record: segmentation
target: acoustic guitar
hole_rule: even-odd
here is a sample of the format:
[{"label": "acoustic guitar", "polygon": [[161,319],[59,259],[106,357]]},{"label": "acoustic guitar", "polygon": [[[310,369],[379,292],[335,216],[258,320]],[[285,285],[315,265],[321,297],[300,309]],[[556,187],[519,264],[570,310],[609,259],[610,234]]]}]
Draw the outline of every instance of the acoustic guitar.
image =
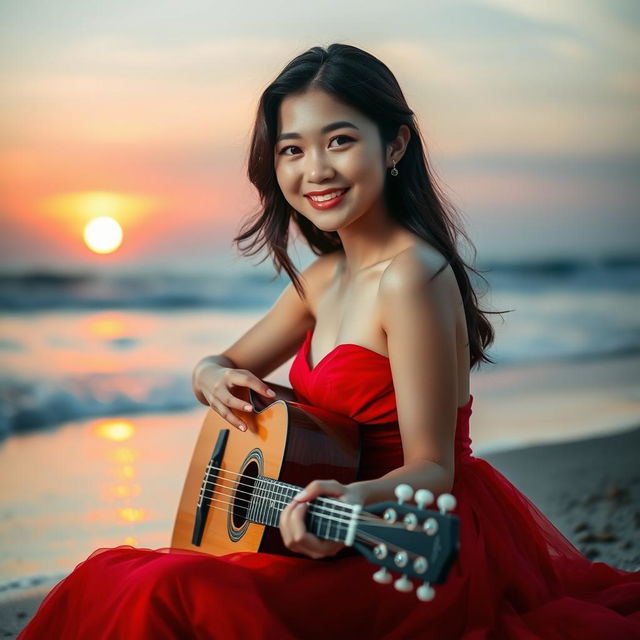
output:
[{"label": "acoustic guitar", "polygon": [[[173,547],[220,555],[241,551],[250,551],[300,556],[285,547],[278,528],[280,513],[299,491],[314,479],[331,478],[345,485],[358,480],[361,425],[347,417],[296,401],[292,389],[269,382],[277,397],[267,402],[257,393],[244,387],[238,388],[238,395],[253,405],[253,413],[232,410],[247,426],[247,431],[241,432],[212,409],[207,411],[188,470],[176,516],[171,543]],[[402,573],[394,582],[396,590],[408,592],[415,588],[410,578],[422,581],[416,592],[420,600],[429,601],[436,595],[431,585],[444,582],[459,546],[459,524],[457,516],[448,512],[455,508],[455,499],[449,494],[439,495],[436,511],[426,508],[435,498],[429,490],[414,491],[403,483],[394,490],[399,502],[385,502],[364,507],[331,497],[319,497],[311,502],[305,516],[307,529],[318,537],[342,542],[347,547],[335,557],[358,552],[380,568],[372,576],[379,583],[390,583],[393,578],[390,570]],[[408,503],[414,497],[416,504]]]}]

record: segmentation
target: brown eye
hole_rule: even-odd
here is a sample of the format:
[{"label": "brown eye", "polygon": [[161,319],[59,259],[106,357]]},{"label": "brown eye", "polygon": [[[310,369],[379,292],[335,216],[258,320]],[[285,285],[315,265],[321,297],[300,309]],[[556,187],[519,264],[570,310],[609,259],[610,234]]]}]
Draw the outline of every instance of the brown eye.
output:
[{"label": "brown eye", "polygon": [[294,149],[299,148],[293,145],[290,145],[285,147],[280,150],[279,155],[292,155],[290,154],[286,154],[285,152],[287,149],[294,148]]},{"label": "brown eye", "polygon": [[[332,138],[331,141],[336,140],[340,138],[342,138],[349,142],[354,140],[353,138],[347,135],[339,135]],[[341,146],[343,145],[338,145]]]}]

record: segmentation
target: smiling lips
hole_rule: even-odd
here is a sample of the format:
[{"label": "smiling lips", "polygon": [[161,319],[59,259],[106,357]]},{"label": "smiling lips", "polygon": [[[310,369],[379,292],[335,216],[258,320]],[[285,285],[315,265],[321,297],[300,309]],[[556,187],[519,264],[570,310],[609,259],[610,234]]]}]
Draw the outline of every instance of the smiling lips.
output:
[{"label": "smiling lips", "polygon": [[305,195],[313,207],[320,210],[328,209],[338,205],[343,200],[344,196],[349,189],[348,187],[344,189],[339,189],[330,191],[326,190],[323,192],[311,192]]}]

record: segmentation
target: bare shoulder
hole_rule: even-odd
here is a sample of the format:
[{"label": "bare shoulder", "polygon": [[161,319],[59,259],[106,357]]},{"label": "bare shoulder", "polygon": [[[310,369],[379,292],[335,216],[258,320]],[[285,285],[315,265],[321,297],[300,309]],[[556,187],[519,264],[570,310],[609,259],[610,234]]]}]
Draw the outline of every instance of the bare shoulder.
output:
[{"label": "bare shoulder", "polygon": [[436,314],[445,322],[455,325],[461,313],[462,299],[456,278],[452,268],[440,252],[425,244],[420,244],[408,248],[396,255],[382,274],[378,288],[377,301],[380,311],[380,320],[383,330],[387,332],[398,315],[406,314],[421,318],[424,313]]},{"label": "bare shoulder", "polygon": [[394,257],[381,276],[379,290],[379,295],[383,298],[412,295],[417,288],[428,287],[432,293],[438,292],[443,295],[457,290],[457,284],[454,272],[442,254],[432,247],[423,243],[419,243],[400,252]]}]

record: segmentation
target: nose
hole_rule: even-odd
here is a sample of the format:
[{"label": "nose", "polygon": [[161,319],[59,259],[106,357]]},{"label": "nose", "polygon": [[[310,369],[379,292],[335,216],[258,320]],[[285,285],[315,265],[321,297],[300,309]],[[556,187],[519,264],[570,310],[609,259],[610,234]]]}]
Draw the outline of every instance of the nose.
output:
[{"label": "nose", "polygon": [[333,177],[335,173],[330,161],[323,152],[316,152],[314,153],[309,153],[307,157],[307,171],[309,182],[314,183],[320,183],[329,178]]}]

